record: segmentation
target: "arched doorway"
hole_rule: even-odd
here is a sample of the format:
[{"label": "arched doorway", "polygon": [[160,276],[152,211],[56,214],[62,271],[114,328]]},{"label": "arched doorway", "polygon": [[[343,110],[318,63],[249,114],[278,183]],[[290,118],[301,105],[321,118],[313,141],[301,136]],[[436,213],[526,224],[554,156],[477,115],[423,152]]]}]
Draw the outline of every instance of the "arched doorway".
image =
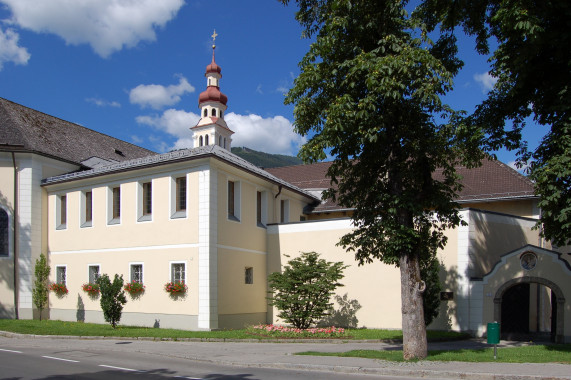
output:
[{"label": "arched doorway", "polygon": [[[565,300],[561,289],[552,281],[538,277],[524,277],[509,280],[497,290],[494,300],[494,318],[501,323],[501,334],[510,340],[529,339],[531,332],[535,338],[542,336],[540,331],[549,332],[542,337],[549,337],[556,342],[563,342],[564,304]],[[544,311],[533,313],[534,308]],[[550,310],[545,310],[547,304]]]}]

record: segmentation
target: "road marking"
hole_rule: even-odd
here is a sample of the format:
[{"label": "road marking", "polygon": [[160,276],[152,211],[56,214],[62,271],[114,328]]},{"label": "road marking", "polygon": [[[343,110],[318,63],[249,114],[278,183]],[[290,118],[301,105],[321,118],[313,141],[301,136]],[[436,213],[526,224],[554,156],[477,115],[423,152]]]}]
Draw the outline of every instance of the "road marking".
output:
[{"label": "road marking", "polygon": [[176,378],[180,378],[192,380],[203,380],[203,378],[188,377],[182,376],[173,376]]},{"label": "road marking", "polygon": [[12,350],[4,349],[0,349],[0,351],[8,352],[17,353],[23,353],[20,351]]},{"label": "road marking", "polygon": [[79,361],[75,360],[60,358],[48,356],[41,356],[44,358],[52,359],[57,360],[69,362],[79,363]]},{"label": "road marking", "polygon": [[142,372],[142,371],[134,369],[120,367],[105,365],[99,365],[100,367],[104,367],[114,369],[127,371],[138,372]]}]

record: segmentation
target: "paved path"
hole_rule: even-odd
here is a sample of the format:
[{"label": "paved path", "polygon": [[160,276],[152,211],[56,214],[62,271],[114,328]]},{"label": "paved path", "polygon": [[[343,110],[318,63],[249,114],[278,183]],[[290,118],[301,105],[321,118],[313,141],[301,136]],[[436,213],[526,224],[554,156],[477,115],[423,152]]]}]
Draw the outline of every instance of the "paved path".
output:
[{"label": "paved path", "polygon": [[[337,343],[325,342],[295,343],[258,343],[238,341],[229,342],[163,341],[154,341],[143,339],[98,338],[96,345],[92,340],[95,338],[57,337],[48,337],[24,335],[0,332],[0,346],[17,344],[22,346],[44,344],[56,344],[72,349],[81,349],[84,345],[103,350],[117,349],[117,342],[130,341],[128,345],[120,345],[121,349],[158,355],[235,366],[327,371],[410,377],[487,380],[488,379],[571,379],[571,365],[557,364],[538,364],[445,362],[422,361],[414,363],[397,363],[371,359],[312,356],[298,356],[293,354],[304,351],[339,352],[360,349],[400,349],[401,345],[369,341]],[[456,349],[489,347],[483,340],[472,339],[463,341],[430,343],[428,349]],[[520,345],[520,343],[502,341],[498,352],[509,346]]]}]

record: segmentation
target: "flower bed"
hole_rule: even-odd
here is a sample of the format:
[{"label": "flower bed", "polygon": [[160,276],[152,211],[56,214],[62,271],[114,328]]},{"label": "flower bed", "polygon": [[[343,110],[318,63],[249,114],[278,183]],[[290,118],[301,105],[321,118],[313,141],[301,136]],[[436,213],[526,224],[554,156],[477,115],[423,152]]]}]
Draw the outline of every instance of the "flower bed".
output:
[{"label": "flower bed", "polygon": [[312,338],[316,339],[323,338],[342,338],[346,337],[344,328],[329,327],[319,328],[300,329],[292,327],[261,324],[262,325],[249,326],[248,331],[254,334],[259,335],[269,336],[277,338]]},{"label": "flower bed", "polygon": [[142,283],[138,282],[130,282],[124,285],[124,290],[130,294],[133,295],[137,295],[141,294],[145,291],[145,287]]},{"label": "flower bed", "polygon": [[82,286],[82,290],[87,293],[91,296],[95,296],[99,295],[100,291],[100,288],[98,284],[94,283],[84,283]]},{"label": "flower bed", "polygon": [[164,285],[164,290],[168,293],[172,295],[185,294],[188,288],[186,284],[181,282],[169,282]]},{"label": "flower bed", "polygon": [[53,291],[57,295],[59,296],[64,295],[68,293],[68,290],[65,284],[53,283],[49,286],[49,290]]}]

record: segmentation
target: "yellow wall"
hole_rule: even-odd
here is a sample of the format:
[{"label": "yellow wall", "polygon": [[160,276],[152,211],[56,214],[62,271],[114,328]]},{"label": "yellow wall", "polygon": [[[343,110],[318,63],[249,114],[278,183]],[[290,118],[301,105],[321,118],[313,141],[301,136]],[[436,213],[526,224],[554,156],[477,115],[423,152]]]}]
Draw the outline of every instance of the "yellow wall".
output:
[{"label": "yellow wall", "polygon": [[[344,272],[345,277],[340,281],[344,286],[337,289],[336,294],[341,295],[347,294],[348,299],[357,299],[362,307],[356,314],[359,326],[365,326],[371,328],[401,328],[401,315],[400,272],[396,267],[385,265],[376,260],[372,263],[358,266],[353,254],[345,252],[341,247],[335,246],[341,236],[349,232],[349,220],[343,221],[329,221],[306,223],[300,223],[296,225],[277,226],[270,233],[268,237],[269,252],[268,263],[268,274],[277,271],[291,259],[299,256],[301,252],[315,251],[328,261],[340,261],[350,266]],[[270,310],[268,322],[279,323],[276,310]],[[289,254],[290,258],[284,256]]]}]

